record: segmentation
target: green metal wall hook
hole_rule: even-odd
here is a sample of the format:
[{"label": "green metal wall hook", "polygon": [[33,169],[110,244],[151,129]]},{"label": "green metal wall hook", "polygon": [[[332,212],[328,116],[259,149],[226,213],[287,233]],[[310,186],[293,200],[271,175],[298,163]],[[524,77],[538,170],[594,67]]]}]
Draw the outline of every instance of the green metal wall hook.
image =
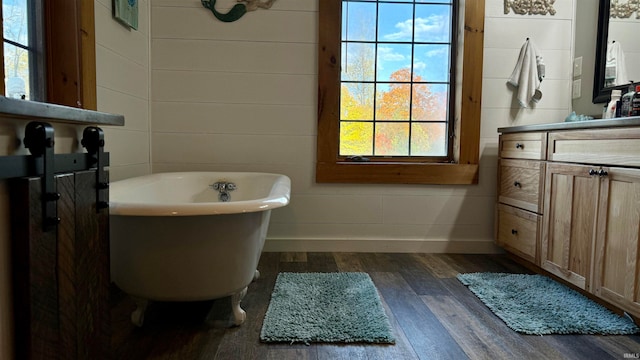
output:
[{"label": "green metal wall hook", "polygon": [[238,4],[234,5],[230,11],[226,13],[227,14],[218,12],[215,8],[216,0],[201,0],[202,5],[206,8],[211,10],[214,16],[219,20],[225,22],[232,22],[237,20],[241,18],[247,11],[246,4]]},{"label": "green metal wall hook", "polygon": [[201,0],[202,5],[206,8],[211,10],[215,17],[220,20],[224,22],[232,22],[237,20],[243,16],[246,12],[251,11],[257,10],[258,8],[267,9],[271,8],[271,7],[276,0],[236,0],[242,4],[237,4],[233,6],[231,10],[225,14],[219,12],[215,9],[215,5],[217,0]]}]

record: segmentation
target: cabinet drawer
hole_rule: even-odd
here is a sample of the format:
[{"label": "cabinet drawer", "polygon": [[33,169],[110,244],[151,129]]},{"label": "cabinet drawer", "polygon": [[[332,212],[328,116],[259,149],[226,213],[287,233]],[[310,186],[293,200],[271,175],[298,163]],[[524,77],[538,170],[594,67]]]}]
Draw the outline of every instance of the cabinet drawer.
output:
[{"label": "cabinet drawer", "polygon": [[531,133],[522,133],[504,134],[500,135],[499,153],[501,158],[529,159],[538,160],[542,160],[546,159],[547,144],[546,141],[546,133],[533,132]]},{"label": "cabinet drawer", "polygon": [[526,260],[539,265],[539,239],[542,225],[541,216],[530,212],[502,204],[498,204],[497,244],[503,247],[508,251]]},{"label": "cabinet drawer", "polygon": [[640,166],[640,128],[619,128],[617,129],[607,129],[572,131],[563,131],[553,132],[549,134],[548,150],[549,160],[554,161],[593,164],[632,166]]},{"label": "cabinet drawer", "polygon": [[518,207],[532,212],[541,213],[542,211],[544,175],[544,162],[540,161],[522,160],[515,160],[501,159],[499,169],[499,202]]}]

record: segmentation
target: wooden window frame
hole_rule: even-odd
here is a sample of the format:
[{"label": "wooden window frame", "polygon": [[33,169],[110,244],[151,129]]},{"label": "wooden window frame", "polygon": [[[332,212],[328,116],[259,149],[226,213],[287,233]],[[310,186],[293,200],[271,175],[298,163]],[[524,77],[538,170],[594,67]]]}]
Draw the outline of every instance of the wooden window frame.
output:
[{"label": "wooden window frame", "polygon": [[404,161],[346,162],[339,154],[340,81],[341,27],[341,0],[321,0],[319,4],[318,91],[318,122],[316,176],[316,183],[395,183],[418,184],[478,184],[482,80],[482,66],[483,52],[485,1],[481,0],[464,2],[464,46],[462,64],[462,93],[458,137],[458,154],[456,163],[410,162]]},{"label": "wooden window frame", "polygon": [[97,109],[96,80],[94,1],[80,0],[46,0],[45,13],[45,22],[47,65],[47,102],[93,110]]},{"label": "wooden window frame", "polygon": [[[94,1],[80,0],[44,0],[44,11],[45,67],[46,71],[45,80],[45,102],[97,111],[96,73]],[[2,69],[0,75],[4,75],[4,66],[3,47],[1,47]],[[4,95],[4,84],[1,85],[0,94]]]}]

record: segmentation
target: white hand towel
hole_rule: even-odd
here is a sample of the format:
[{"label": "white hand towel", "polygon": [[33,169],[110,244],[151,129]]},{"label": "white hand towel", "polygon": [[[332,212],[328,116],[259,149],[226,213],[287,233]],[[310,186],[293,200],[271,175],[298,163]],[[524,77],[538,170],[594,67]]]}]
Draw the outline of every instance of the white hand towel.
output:
[{"label": "white hand towel", "polygon": [[545,65],[542,56],[532,40],[527,39],[521,49],[517,63],[507,83],[517,88],[517,98],[520,106],[526,109],[531,102],[537,103],[541,99],[542,95],[540,88],[541,83],[545,76]]},{"label": "white hand towel", "polygon": [[613,42],[608,43],[606,56],[605,79],[605,86],[614,86],[623,85],[629,83],[626,67],[625,55],[622,49],[620,42],[613,41]]}]

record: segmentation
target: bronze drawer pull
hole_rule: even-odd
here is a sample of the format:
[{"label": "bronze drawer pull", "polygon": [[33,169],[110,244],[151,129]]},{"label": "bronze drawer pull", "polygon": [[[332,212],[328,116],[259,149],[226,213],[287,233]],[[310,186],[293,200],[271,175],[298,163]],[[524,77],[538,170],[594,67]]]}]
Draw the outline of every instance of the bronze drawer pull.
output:
[{"label": "bronze drawer pull", "polygon": [[608,176],[608,172],[606,170],[600,169],[598,172],[598,176],[603,177],[604,177]]},{"label": "bronze drawer pull", "polygon": [[591,176],[593,176],[597,174],[597,171],[593,169],[589,169],[588,175],[589,174]]},{"label": "bronze drawer pull", "polygon": [[517,144],[515,145],[516,149],[524,149],[524,144],[519,143],[515,143]]},{"label": "bronze drawer pull", "polygon": [[515,187],[521,188],[521,183],[517,181],[515,181],[514,184]]},{"label": "bronze drawer pull", "polygon": [[511,232],[513,235],[517,235],[518,231],[516,229],[512,229]]}]

